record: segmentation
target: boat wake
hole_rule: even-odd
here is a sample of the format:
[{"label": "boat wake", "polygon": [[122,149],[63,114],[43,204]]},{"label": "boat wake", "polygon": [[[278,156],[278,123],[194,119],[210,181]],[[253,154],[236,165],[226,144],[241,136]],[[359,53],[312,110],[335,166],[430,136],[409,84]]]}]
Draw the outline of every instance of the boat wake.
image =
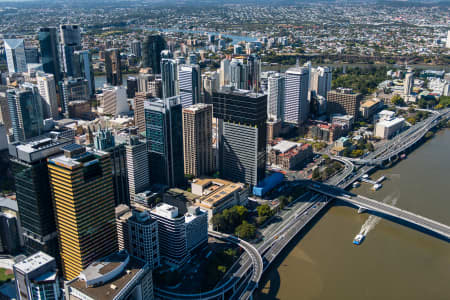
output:
[{"label": "boat wake", "polygon": [[[380,222],[381,218],[377,216],[371,215],[362,226],[360,232],[358,233],[364,236],[367,235],[370,231],[374,229],[376,225]],[[398,201],[399,197],[400,196],[396,193],[392,194],[394,195],[390,195],[385,198],[382,202],[390,205],[395,206]]]}]

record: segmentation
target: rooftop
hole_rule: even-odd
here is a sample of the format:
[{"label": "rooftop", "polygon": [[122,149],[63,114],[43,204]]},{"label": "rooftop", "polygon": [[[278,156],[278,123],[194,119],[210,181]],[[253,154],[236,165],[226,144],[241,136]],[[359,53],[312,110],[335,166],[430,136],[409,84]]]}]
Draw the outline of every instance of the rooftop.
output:
[{"label": "rooftop", "polygon": [[44,265],[50,262],[54,261],[54,258],[45,253],[40,251],[28,257],[24,260],[15,264],[14,267],[19,270],[25,273],[29,273],[33,271],[38,269]]},{"label": "rooftop", "polygon": [[390,127],[398,124],[404,122],[405,119],[401,117],[397,118],[395,118],[388,120],[384,120],[377,123],[377,127],[378,126]]},{"label": "rooftop", "polygon": [[[205,178],[201,179],[195,179],[192,184],[193,186],[196,185],[200,186],[202,195],[200,196],[198,204],[201,206],[209,209],[213,207],[229,196],[231,194],[244,188],[244,185],[241,183],[237,183],[221,179],[215,178]],[[195,190],[193,187],[193,192]]]},{"label": "rooftop", "polygon": [[272,147],[272,150],[278,151],[282,153],[284,153],[295,147],[301,146],[301,143],[291,142],[292,141],[283,140],[276,145]]}]

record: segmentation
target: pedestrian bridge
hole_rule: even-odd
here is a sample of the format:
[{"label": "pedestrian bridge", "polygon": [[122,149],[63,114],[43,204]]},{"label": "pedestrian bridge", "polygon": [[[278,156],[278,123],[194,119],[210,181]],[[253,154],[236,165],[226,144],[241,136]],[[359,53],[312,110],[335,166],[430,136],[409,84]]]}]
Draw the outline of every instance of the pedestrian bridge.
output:
[{"label": "pedestrian bridge", "polygon": [[446,225],[419,215],[413,213],[388,204],[377,201],[363,196],[352,194],[347,191],[334,186],[331,186],[319,183],[312,183],[307,187],[314,191],[351,204],[357,207],[367,210],[379,213],[385,216],[389,216],[395,219],[401,220],[431,233],[433,233],[441,237],[448,242],[450,239],[450,227]]}]

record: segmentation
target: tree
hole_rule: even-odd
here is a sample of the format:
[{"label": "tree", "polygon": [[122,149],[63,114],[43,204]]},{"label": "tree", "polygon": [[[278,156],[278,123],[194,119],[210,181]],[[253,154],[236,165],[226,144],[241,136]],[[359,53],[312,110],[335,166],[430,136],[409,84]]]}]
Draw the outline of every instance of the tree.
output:
[{"label": "tree", "polygon": [[235,233],[239,238],[245,239],[247,240],[252,239],[255,237],[256,233],[256,227],[252,224],[248,223],[247,221],[243,221],[242,224],[237,227]]},{"label": "tree", "polygon": [[264,204],[257,207],[258,216],[261,217],[270,216],[272,215],[272,211],[268,204]]},{"label": "tree", "polygon": [[312,180],[318,180],[320,177],[320,173],[318,168],[317,168],[313,170],[312,176]]},{"label": "tree", "polygon": [[394,95],[391,99],[391,101],[394,105],[399,106],[404,106],[405,104],[405,103],[402,97],[398,95]]}]

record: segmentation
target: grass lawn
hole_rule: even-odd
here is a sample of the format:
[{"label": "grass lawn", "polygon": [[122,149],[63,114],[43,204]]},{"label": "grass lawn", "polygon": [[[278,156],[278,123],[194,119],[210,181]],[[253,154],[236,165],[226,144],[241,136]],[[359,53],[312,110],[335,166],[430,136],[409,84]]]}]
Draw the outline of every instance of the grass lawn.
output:
[{"label": "grass lawn", "polygon": [[8,279],[13,279],[14,277],[13,271],[8,269],[0,268],[0,284],[5,283],[3,282],[10,280]]}]

